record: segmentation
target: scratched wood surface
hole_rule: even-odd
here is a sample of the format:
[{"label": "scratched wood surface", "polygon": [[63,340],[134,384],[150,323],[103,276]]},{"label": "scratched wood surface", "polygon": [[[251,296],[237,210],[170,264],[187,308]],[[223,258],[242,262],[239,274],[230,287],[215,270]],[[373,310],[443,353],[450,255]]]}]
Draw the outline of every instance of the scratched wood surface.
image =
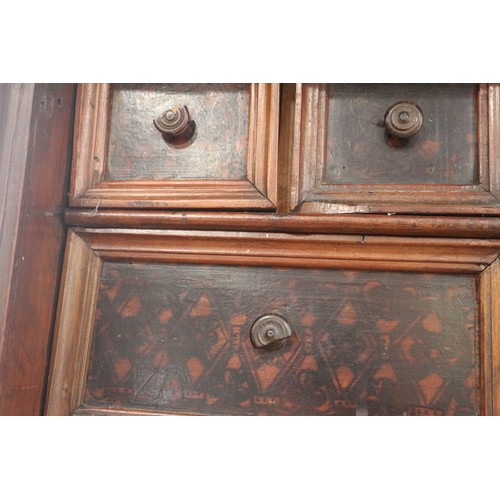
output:
[{"label": "scratched wood surface", "polygon": [[[318,269],[266,268],[242,266],[103,262],[84,403],[85,407],[144,409],[166,412],[284,415],[361,415],[471,415],[479,413],[478,322],[474,276],[458,275],[366,271],[356,272]],[[279,313],[291,324],[294,334],[279,351],[255,350],[249,339],[249,331],[256,318],[267,313]]]},{"label": "scratched wood surface", "polygon": [[[47,375],[66,231],[62,216],[65,207],[71,155],[72,118],[74,108],[75,86],[71,84],[55,84],[46,83],[37,85],[19,84],[4,84],[11,96],[4,104],[9,104],[8,128],[3,130],[0,122],[0,142],[10,137],[11,144],[4,143],[7,161],[1,164],[0,185],[5,181],[8,188],[5,206],[0,207],[0,281],[7,300],[0,300],[0,317],[5,314],[5,323],[0,324],[0,415],[40,415],[43,410]],[[8,242],[16,252],[8,260],[2,251],[4,242]],[[17,92],[24,93],[23,101],[18,102]],[[4,287],[3,278],[8,280]],[[0,90],[0,103],[3,96]],[[8,268],[4,274],[4,265]]]},{"label": "scratched wood surface", "polygon": [[[478,86],[470,84],[328,84],[328,95],[326,161],[323,180],[327,184],[441,184],[467,185],[477,184],[479,180],[478,155],[478,133],[477,98]],[[383,121],[386,110],[394,103],[405,100],[412,101],[421,108],[424,118],[423,128],[404,147],[393,147],[387,140]]]},{"label": "scratched wood surface", "polygon": [[[151,180],[206,179],[245,180],[247,163],[250,96],[248,84],[116,84],[111,86],[111,101],[106,172],[106,180]],[[186,105],[196,125],[195,135],[190,141],[175,144],[167,143],[152,122],[173,105]]]}]

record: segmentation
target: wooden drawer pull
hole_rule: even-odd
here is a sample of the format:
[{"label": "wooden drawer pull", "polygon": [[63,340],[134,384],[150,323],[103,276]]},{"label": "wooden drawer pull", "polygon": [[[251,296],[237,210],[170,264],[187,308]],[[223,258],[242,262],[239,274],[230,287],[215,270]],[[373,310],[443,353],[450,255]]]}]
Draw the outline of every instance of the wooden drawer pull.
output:
[{"label": "wooden drawer pull", "polygon": [[403,139],[407,139],[417,134],[422,127],[423,123],[423,114],[420,108],[414,103],[407,101],[401,101],[389,107],[385,115],[384,122],[388,135]]},{"label": "wooden drawer pull", "polygon": [[288,322],[281,316],[273,314],[267,314],[258,318],[253,325],[250,333],[253,346],[257,348],[278,349],[284,344],[286,338],[290,337],[292,334],[292,330]]},{"label": "wooden drawer pull", "polygon": [[190,115],[187,106],[172,106],[165,111],[162,115],[153,121],[156,129],[168,138],[177,138],[183,135],[187,140],[194,134],[195,122],[190,119]]}]

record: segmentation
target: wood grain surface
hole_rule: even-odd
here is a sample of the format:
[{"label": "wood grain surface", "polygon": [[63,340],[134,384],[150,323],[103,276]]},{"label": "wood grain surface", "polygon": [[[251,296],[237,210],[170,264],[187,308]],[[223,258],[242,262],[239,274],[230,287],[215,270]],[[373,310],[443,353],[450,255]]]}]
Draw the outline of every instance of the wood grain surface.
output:
[{"label": "wood grain surface", "polygon": [[[39,415],[43,412],[49,362],[66,230],[63,221],[63,214],[66,204],[71,156],[72,123],[74,110],[75,86],[63,84],[37,84],[24,89],[29,95],[29,111],[24,112],[22,102],[17,112],[16,142],[3,151],[10,154],[11,161],[2,165],[8,167],[7,180],[11,181],[24,171],[24,180],[15,187],[10,185],[3,217],[18,209],[18,217],[15,223],[15,236],[2,224],[1,236],[14,245],[15,251],[10,274],[2,275],[9,279],[8,294],[8,303],[0,308],[5,314],[5,323],[2,328],[0,350],[0,415]],[[19,206],[12,202],[13,195],[19,195]]]}]

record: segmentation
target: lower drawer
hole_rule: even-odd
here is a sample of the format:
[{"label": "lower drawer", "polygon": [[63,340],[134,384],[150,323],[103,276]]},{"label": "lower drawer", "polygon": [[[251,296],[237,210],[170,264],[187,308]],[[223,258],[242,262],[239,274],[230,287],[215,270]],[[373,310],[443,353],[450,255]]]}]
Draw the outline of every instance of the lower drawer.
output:
[{"label": "lower drawer", "polygon": [[65,281],[52,368],[48,413],[65,414],[173,413],[279,415],[473,415],[488,412],[492,397],[487,395],[492,369],[485,354],[493,334],[483,315],[491,310],[485,290],[485,273],[493,273],[487,262],[499,253],[494,244],[455,240],[447,263],[442,241],[399,240],[400,246],[380,238],[362,240],[356,237],[295,237],[227,234],[215,237],[201,234],[102,232],[97,230],[71,234],[67,255]]}]

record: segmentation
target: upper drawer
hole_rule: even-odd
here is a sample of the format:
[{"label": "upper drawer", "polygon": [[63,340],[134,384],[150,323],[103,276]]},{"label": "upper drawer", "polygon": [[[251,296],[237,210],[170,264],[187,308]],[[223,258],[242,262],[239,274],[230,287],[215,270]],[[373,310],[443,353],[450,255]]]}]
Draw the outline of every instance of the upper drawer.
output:
[{"label": "upper drawer", "polygon": [[499,85],[467,84],[307,84],[297,86],[293,143],[293,184],[291,188],[291,209],[302,212],[331,213],[371,212],[388,213],[499,213],[500,175],[498,147],[493,140],[499,133]]},{"label": "upper drawer", "polygon": [[70,196],[71,206],[98,207],[140,207],[241,209],[274,210],[276,195],[277,140],[279,113],[279,84],[84,84],[79,87],[75,134],[75,149]]}]

